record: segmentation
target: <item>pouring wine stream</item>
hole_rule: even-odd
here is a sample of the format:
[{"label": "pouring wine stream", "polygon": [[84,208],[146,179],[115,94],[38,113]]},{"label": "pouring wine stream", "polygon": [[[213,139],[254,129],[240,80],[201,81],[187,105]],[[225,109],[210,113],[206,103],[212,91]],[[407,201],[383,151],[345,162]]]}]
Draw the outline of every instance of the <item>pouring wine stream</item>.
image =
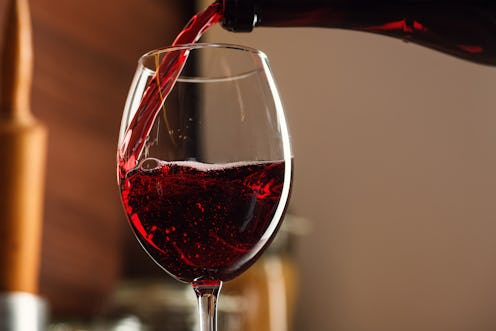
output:
[{"label": "pouring wine stream", "polygon": [[[119,153],[119,160],[127,160],[120,163],[120,178],[126,172],[135,167],[137,160],[144,147],[145,139],[142,138],[147,136],[151,129],[153,123],[163,105],[164,101],[172,89],[183,68],[188,56],[188,51],[183,51],[166,54],[160,63],[153,77],[147,86],[145,93],[131,124],[130,124]],[[217,1],[208,7],[208,8],[192,17],[184,29],[178,34],[171,46],[193,43],[199,40],[205,31],[214,24],[218,23],[222,17],[220,12],[221,4]]]}]

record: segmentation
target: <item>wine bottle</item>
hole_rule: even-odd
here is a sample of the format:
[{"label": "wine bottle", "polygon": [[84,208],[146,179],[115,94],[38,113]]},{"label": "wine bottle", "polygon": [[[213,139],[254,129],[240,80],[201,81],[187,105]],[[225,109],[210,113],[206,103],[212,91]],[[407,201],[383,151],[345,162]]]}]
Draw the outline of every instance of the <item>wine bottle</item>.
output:
[{"label": "wine bottle", "polygon": [[227,30],[238,32],[249,32],[255,27],[318,27],[354,30],[384,35],[409,41],[467,60],[484,64],[496,65],[496,1],[465,0],[323,0],[222,0],[223,19],[222,24]]},{"label": "wine bottle", "polygon": [[38,286],[40,269],[44,182],[45,155],[47,143],[47,131],[45,126],[34,118],[30,108],[30,96],[32,72],[32,58],[31,25],[27,0],[9,0],[6,6],[4,43],[0,49],[0,213],[0,331],[44,331],[46,324],[48,303],[40,296]]}]

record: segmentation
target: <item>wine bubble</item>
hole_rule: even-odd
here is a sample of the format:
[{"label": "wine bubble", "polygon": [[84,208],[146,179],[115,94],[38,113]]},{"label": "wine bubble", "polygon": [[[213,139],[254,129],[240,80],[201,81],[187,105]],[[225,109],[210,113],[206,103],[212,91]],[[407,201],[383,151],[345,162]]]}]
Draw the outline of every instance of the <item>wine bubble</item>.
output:
[{"label": "wine bubble", "polygon": [[146,158],[139,163],[138,168],[142,169],[143,170],[152,170],[157,169],[162,167],[162,161],[158,159],[154,158]]}]

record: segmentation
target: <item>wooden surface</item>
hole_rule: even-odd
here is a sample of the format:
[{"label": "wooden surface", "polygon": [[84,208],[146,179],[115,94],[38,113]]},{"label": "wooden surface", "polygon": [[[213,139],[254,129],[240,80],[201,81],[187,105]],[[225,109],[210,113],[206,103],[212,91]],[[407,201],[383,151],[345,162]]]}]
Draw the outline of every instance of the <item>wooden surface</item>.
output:
[{"label": "wooden surface", "polygon": [[[42,260],[40,291],[49,301],[53,316],[83,316],[94,312],[121,276],[122,264],[127,264],[122,245],[131,237],[118,197],[115,168],[115,154],[120,117],[139,55],[151,49],[167,45],[186,22],[185,5],[182,0],[121,0],[117,1],[81,0],[64,1],[50,0],[30,1],[33,27],[34,59],[34,74],[31,109],[48,126],[49,134]],[[4,9],[6,0],[0,0],[0,24],[5,25]]]}]

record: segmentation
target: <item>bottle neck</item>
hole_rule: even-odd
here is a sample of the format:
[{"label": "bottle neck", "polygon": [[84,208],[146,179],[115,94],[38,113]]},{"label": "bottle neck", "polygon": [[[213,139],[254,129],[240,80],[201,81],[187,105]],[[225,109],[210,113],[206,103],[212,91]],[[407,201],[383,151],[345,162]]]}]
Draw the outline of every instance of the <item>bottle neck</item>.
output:
[{"label": "bottle neck", "polygon": [[[255,26],[291,27],[300,26],[322,26],[323,22],[333,24],[337,17],[335,12],[336,8],[343,0],[307,0],[303,1],[299,0],[217,0],[222,2],[222,13],[223,19],[222,24],[225,29],[235,32],[251,32]],[[348,3],[344,1],[344,4]]]},{"label": "bottle neck", "polygon": [[224,28],[230,31],[237,32],[248,32],[252,31],[257,22],[257,18],[255,10],[255,0],[218,0],[222,2],[223,14],[222,12],[223,19],[222,24]]}]

